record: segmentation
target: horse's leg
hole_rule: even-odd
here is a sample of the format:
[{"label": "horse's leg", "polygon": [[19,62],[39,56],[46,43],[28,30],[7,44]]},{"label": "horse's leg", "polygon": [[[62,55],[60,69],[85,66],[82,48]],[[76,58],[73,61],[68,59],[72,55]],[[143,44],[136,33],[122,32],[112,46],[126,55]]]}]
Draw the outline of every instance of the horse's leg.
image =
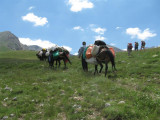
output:
[{"label": "horse's leg", "polygon": [[57,59],[56,61],[56,69],[57,67]]},{"label": "horse's leg", "polygon": [[66,70],[66,65],[65,58],[63,59],[64,63],[64,67]]},{"label": "horse's leg", "polygon": [[100,74],[103,68],[103,64],[101,62],[99,63],[101,67],[99,72]]},{"label": "horse's leg", "polygon": [[106,77],[108,69],[108,63],[106,61],[105,66],[105,77]]},{"label": "horse's leg", "polygon": [[54,60],[52,59],[49,63],[49,65],[51,68],[54,67]]},{"label": "horse's leg", "polygon": [[61,64],[59,59],[58,61],[59,65],[58,67],[60,67]]},{"label": "horse's leg", "polygon": [[98,65],[95,65],[95,69],[94,76],[97,71],[98,74],[98,68],[97,70]]},{"label": "horse's leg", "polygon": [[116,66],[115,68],[115,64],[113,65],[112,66],[112,71],[115,71],[113,70],[117,71]]},{"label": "horse's leg", "polygon": [[[96,59],[98,64],[100,64],[101,68],[100,68],[99,72],[100,74],[103,68],[103,66],[102,62],[101,62],[97,59]],[[97,71],[98,73],[98,70]]]}]

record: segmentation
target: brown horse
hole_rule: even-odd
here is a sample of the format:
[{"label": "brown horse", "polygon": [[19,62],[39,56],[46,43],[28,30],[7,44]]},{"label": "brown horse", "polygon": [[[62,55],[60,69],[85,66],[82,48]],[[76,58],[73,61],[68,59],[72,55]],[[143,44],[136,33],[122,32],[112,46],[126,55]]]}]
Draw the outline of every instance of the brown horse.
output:
[{"label": "brown horse", "polygon": [[[69,51],[63,48],[57,47],[59,48],[56,48],[53,52],[51,49],[48,59],[49,65],[50,67],[54,67],[54,61],[56,61],[56,67],[57,65],[57,61],[59,64],[59,68],[61,63],[60,62],[62,59],[64,61],[64,65],[66,69],[66,61],[68,61],[71,65],[71,62],[68,57],[69,53]],[[59,54],[56,56],[54,56],[55,53]]]},{"label": "brown horse", "polygon": [[[101,67],[99,73],[101,73],[103,66],[103,62],[105,65],[105,77],[107,75],[108,67],[108,63],[111,62],[112,66],[112,70],[116,70],[115,63],[114,55],[113,54],[108,47],[104,46],[100,46],[99,52],[98,53],[95,58],[96,59],[95,68],[94,76],[96,72],[97,74],[98,72],[98,68],[97,70],[98,63]],[[87,63],[86,60],[82,60],[84,61],[84,67],[85,69],[83,70],[87,71],[88,69]],[[85,54],[84,52],[83,54]]]}]

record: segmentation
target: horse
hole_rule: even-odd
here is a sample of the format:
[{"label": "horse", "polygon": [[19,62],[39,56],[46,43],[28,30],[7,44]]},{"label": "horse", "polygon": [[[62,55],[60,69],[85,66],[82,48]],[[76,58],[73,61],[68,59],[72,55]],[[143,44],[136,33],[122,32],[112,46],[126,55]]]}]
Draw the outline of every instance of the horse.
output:
[{"label": "horse", "polygon": [[48,58],[49,65],[50,67],[54,67],[54,61],[56,61],[56,65],[57,67],[57,63],[58,61],[59,65],[60,68],[60,63],[61,65],[60,61],[63,60],[64,64],[65,67],[63,68],[66,68],[66,64],[67,60],[71,65],[71,62],[69,58],[68,59],[69,51],[65,49],[62,47],[58,47],[53,50],[51,50]]},{"label": "horse", "polygon": [[[112,66],[112,70],[116,70],[115,63],[114,55],[113,54],[108,47],[102,45],[101,47],[100,45],[99,51],[95,57],[95,58],[92,57],[94,60],[93,64],[95,64],[95,67],[94,76],[97,72],[98,74],[98,68],[97,70],[98,63],[101,67],[99,71],[100,74],[103,68],[103,62],[105,65],[105,77],[106,77],[108,69],[108,63],[111,62]],[[87,65],[89,62],[89,60],[87,64],[87,60],[83,58],[82,57],[83,61],[82,59],[83,65],[82,63],[84,70],[84,71],[88,71],[88,65]],[[85,53],[86,52],[83,52],[83,57]]]},{"label": "horse", "polygon": [[44,51],[43,49],[36,54],[36,55],[40,60],[41,61],[46,61],[48,59],[49,53],[46,49]]}]

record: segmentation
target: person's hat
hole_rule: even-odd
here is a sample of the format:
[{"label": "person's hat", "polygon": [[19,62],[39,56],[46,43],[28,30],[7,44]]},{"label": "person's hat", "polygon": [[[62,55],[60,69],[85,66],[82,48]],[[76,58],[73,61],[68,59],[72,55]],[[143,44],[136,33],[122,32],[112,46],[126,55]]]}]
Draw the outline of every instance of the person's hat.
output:
[{"label": "person's hat", "polygon": [[85,40],[82,44],[85,45],[86,45],[86,44]]}]

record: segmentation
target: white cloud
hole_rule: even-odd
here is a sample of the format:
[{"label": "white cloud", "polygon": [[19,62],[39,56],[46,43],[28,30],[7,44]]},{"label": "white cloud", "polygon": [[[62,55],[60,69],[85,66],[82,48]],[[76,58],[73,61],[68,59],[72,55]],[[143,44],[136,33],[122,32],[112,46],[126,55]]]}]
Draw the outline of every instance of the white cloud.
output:
[{"label": "white cloud", "polygon": [[78,12],[83,10],[81,9],[92,8],[94,7],[94,4],[91,2],[88,1],[90,0],[69,0],[68,2],[69,6],[70,4],[71,6],[70,10],[74,12]]},{"label": "white cloud", "polygon": [[[47,49],[52,47],[57,46],[57,45],[47,40],[45,40],[37,39],[33,40],[29,38],[19,38],[20,42],[25,45],[37,45],[43,48],[47,48]],[[64,46],[66,45],[60,47],[63,47],[69,51],[69,52],[72,51],[72,50],[73,49],[68,46]]]},{"label": "white cloud", "polygon": [[116,27],[116,30],[118,30],[122,27]]},{"label": "white cloud", "polygon": [[35,8],[34,6],[31,6],[27,9],[30,10],[31,10]]},{"label": "white cloud", "polygon": [[84,31],[84,29],[79,26],[76,26],[72,28],[75,30],[79,30]]},{"label": "white cloud", "polygon": [[25,16],[22,16],[22,20],[24,21],[28,21],[34,23],[34,26],[43,26],[48,23],[47,18],[45,17],[39,17],[35,15],[33,14],[35,13],[29,13]]},{"label": "white cloud", "polygon": [[73,55],[78,55],[78,53],[74,53]]},{"label": "white cloud", "polygon": [[158,34],[153,33],[148,29],[150,28],[145,29],[143,32],[138,28],[129,28],[127,29],[126,30],[126,34],[131,35],[132,40],[134,38],[136,38],[141,40],[145,40],[149,38],[150,37],[154,37]]},{"label": "white cloud", "polygon": [[91,30],[97,33],[102,35],[102,33],[103,35],[106,30],[107,29],[103,28],[97,27],[99,28],[94,28]]},{"label": "white cloud", "polygon": [[63,44],[62,48],[63,47],[69,51],[69,52],[72,51],[72,48],[68,46],[64,46]]},{"label": "white cloud", "polygon": [[33,40],[29,38],[19,38],[19,39],[22,44],[29,45],[37,45],[43,48],[49,48],[54,46],[57,45],[50,42],[50,41],[38,39]]},{"label": "white cloud", "polygon": [[105,40],[107,38],[100,36],[95,36],[95,40]]}]

